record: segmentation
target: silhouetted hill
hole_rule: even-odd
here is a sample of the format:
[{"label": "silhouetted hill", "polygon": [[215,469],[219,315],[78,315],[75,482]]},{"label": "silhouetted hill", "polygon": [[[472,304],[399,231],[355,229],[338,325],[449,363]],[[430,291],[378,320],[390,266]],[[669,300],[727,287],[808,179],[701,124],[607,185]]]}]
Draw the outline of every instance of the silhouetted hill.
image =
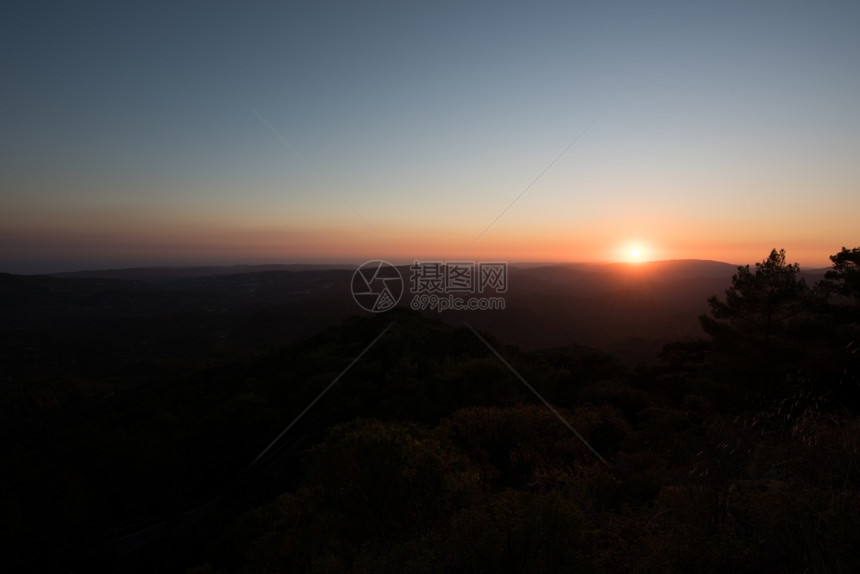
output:
[{"label": "silhouetted hill", "polygon": [[[14,375],[52,376],[83,362],[87,374],[121,373],[152,374],[179,367],[190,361],[199,364],[222,360],[230,355],[261,352],[305,337],[356,312],[356,307],[349,294],[349,271],[275,271],[165,279],[156,273],[157,281],[94,277],[65,277],[0,275],[0,367],[7,366]],[[146,272],[134,272],[135,276],[147,276]]]},{"label": "silhouetted hill", "polygon": [[707,311],[707,297],[724,292],[738,266],[712,261],[682,260],[639,263],[578,266],[551,266],[526,269],[512,268],[509,273],[509,286],[505,310],[475,313],[445,312],[441,315],[455,321],[470,316],[475,325],[505,340],[533,349],[571,342],[587,344],[611,351],[629,363],[652,360],[667,340],[698,337],[701,333],[697,316]]},{"label": "silhouetted hill", "polygon": [[[71,330],[62,337],[82,331],[84,322],[113,323],[113,330],[143,333],[169,330],[195,341],[177,348],[246,348],[288,343],[348,316],[363,313],[349,293],[353,270],[334,265],[274,265],[178,268],[146,268],[76,272],[47,276],[0,275],[0,318],[5,328],[29,329],[44,325]],[[505,341],[530,349],[578,343],[592,345],[617,354],[628,363],[652,360],[666,340],[700,337],[697,315],[707,312],[707,297],[723,293],[738,266],[714,261],[675,260],[625,264],[510,265],[504,311],[423,311],[458,326],[465,319]],[[409,266],[399,266],[407,288],[401,306],[409,306]],[[810,283],[822,277],[822,273],[806,272]],[[118,345],[113,335],[108,347]],[[144,336],[135,345],[152,339]]]},{"label": "silhouetted hill", "polygon": [[134,280],[149,282],[160,282],[191,278],[264,272],[269,271],[290,271],[294,272],[345,269],[354,269],[355,265],[319,264],[272,264],[268,265],[199,266],[185,267],[152,267],[117,269],[88,270],[50,274],[51,276],[63,278],[110,278]]},{"label": "silhouetted hill", "polygon": [[[130,333],[172,331],[192,341],[176,348],[220,349],[285,344],[350,315],[362,313],[349,293],[353,270],[333,265],[273,265],[181,268],[145,268],[75,272],[48,276],[0,276],[0,315],[6,328],[30,329],[42,324],[71,330],[58,336],[71,336],[83,329],[83,322],[113,323],[115,333],[127,328]],[[530,349],[578,343],[592,345],[616,353],[629,363],[652,359],[666,340],[700,336],[697,316],[707,310],[706,300],[711,294],[722,294],[737,266],[713,261],[680,260],[624,264],[586,264],[510,266],[504,311],[424,311],[459,326],[465,318],[503,340]],[[408,287],[409,266],[399,266],[399,270]],[[154,337],[142,336],[134,345],[147,344]],[[108,347],[117,347],[116,337],[112,335]],[[408,292],[400,304],[409,305]]]}]

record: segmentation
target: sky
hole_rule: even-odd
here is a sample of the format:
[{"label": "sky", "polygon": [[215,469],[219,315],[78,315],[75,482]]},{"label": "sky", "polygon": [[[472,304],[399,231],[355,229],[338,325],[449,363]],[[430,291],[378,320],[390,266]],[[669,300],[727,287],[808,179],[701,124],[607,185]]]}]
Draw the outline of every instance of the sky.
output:
[{"label": "sky", "polygon": [[821,268],[842,246],[860,246],[860,4],[856,2],[603,2],[139,2],[3,2],[0,19],[0,272],[31,273],[132,266],[302,262],[357,263],[376,258],[403,264],[415,260],[590,262],[640,259],[711,259],[746,265],[764,259],[772,248],[785,248],[790,261]]}]

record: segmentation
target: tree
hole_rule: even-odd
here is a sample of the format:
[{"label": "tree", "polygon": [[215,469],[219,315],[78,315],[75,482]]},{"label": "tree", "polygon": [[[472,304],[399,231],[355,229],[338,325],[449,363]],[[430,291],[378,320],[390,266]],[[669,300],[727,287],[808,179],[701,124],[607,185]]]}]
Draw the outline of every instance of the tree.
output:
[{"label": "tree", "polygon": [[860,247],[856,247],[850,250],[843,247],[839,253],[829,256],[834,267],[825,274],[825,285],[829,287],[831,291],[837,294],[853,298],[855,306],[860,306]]},{"label": "tree", "polygon": [[797,356],[798,346],[787,333],[791,323],[802,318],[809,309],[813,294],[803,278],[798,278],[799,264],[786,264],[785,251],[773,249],[768,257],[755,265],[752,271],[749,265],[738,267],[738,273],[732,277],[732,285],[725,293],[725,302],[712,295],[708,300],[712,316],[702,315],[699,319],[704,330],[714,339],[714,350],[722,365],[728,367],[742,385],[754,381],[768,394],[774,390],[774,385],[790,371],[789,365]]},{"label": "tree", "polygon": [[[830,351],[827,361],[831,366],[836,384],[832,385],[843,404],[848,405],[856,411],[860,409],[860,248],[847,249],[843,247],[839,253],[830,256],[833,266],[825,275],[825,279],[817,285],[825,300],[822,310],[828,319]],[[847,298],[850,302],[829,299],[832,294]]]}]

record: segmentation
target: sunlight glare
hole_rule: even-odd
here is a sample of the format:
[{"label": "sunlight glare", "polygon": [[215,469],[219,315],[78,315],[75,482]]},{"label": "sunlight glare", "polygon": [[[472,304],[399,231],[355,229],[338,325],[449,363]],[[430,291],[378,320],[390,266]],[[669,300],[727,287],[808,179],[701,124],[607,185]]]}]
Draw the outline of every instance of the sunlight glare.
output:
[{"label": "sunlight glare", "polygon": [[652,254],[650,247],[638,241],[632,241],[620,247],[616,252],[617,256],[617,260],[629,263],[641,263],[649,260]]}]

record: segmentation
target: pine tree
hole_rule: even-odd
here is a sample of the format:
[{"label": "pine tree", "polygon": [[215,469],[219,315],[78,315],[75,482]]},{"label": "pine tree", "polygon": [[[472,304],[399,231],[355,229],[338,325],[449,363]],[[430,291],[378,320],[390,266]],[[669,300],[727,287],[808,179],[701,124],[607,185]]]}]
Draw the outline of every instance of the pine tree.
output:
[{"label": "pine tree", "polygon": [[790,335],[790,326],[807,315],[814,294],[803,278],[798,278],[799,264],[786,264],[785,251],[773,249],[766,259],[756,264],[753,271],[749,265],[739,267],[732,279],[732,285],[725,293],[725,302],[714,296],[708,299],[712,316],[704,315],[699,317],[703,329],[713,338],[715,359],[722,371],[734,377],[741,384],[753,383],[766,394],[772,394],[791,371],[791,365],[798,356],[797,342]]}]

